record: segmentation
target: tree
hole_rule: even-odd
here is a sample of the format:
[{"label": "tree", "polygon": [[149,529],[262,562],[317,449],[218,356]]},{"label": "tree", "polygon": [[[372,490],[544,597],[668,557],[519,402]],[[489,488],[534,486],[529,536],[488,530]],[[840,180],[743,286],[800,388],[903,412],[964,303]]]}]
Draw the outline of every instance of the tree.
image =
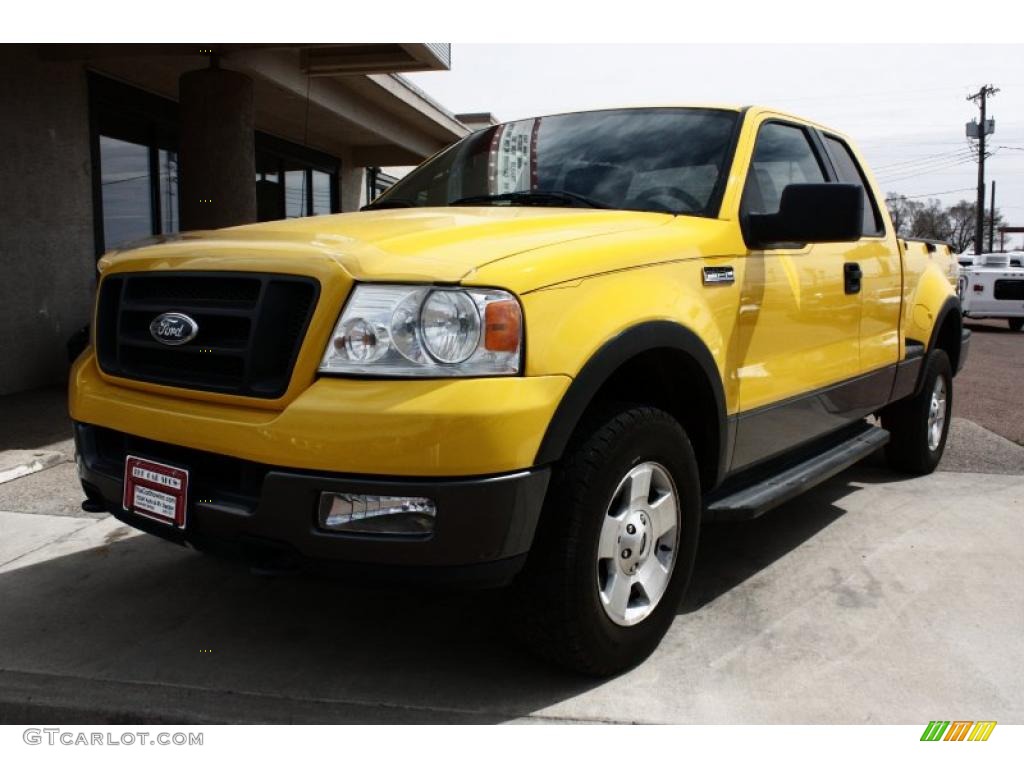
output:
[{"label": "tree", "polygon": [[[958,253],[962,253],[973,245],[976,228],[976,203],[962,200],[948,209],[948,213],[952,229],[950,239],[951,244]],[[993,232],[993,226],[996,230],[1004,224],[1004,219],[1000,211],[996,208],[994,216],[994,224],[992,215],[987,209],[984,219],[983,250],[987,250],[990,236]],[[992,237],[993,247],[998,247],[998,237]]]},{"label": "tree", "polygon": [[973,245],[976,225],[975,216],[976,204],[962,200],[949,208],[948,213],[951,224],[950,244],[956,253],[962,253],[966,251]]},{"label": "tree", "polygon": [[885,203],[888,209],[897,237],[910,237],[910,227],[914,217],[918,210],[923,207],[920,202],[908,199],[907,196],[889,192],[886,196]]},{"label": "tree", "polygon": [[940,201],[936,199],[929,199],[927,203],[923,204],[914,214],[910,224],[910,237],[925,239],[947,241],[952,233],[952,226],[947,209],[943,207]]},{"label": "tree", "polygon": [[984,224],[984,234],[985,240],[984,247],[988,249],[988,243],[992,241],[993,249],[999,248],[999,238],[998,229],[1006,224],[1000,210],[996,207],[994,214],[986,212]]},{"label": "tree", "polygon": [[[964,253],[974,244],[976,221],[975,215],[976,203],[964,200],[945,208],[938,199],[930,199],[925,203],[910,199],[904,195],[889,192],[885,200],[897,236],[907,238],[921,238],[949,242],[955,252]],[[989,235],[1005,223],[1002,213],[997,208],[994,217],[986,211],[985,221],[984,248],[988,247]]]}]

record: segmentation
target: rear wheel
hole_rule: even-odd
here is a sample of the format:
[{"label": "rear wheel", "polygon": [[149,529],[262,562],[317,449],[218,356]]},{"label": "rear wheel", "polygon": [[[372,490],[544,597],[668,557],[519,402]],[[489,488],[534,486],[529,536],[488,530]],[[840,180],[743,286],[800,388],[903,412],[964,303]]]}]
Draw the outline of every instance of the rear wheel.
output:
[{"label": "rear wheel", "polygon": [[515,625],[526,642],[538,655],[585,674],[604,675],[616,673],[639,663],[653,651],[672,622],[691,573],[696,551],[700,517],[699,475],[693,450],[683,429],[667,412],[644,406],[623,406],[606,411],[582,428],[554,474],[538,532],[526,566],[515,587],[518,619]]},{"label": "rear wheel", "polygon": [[952,399],[952,367],[945,351],[936,349],[929,353],[926,359],[921,390],[914,396],[889,406],[882,414],[882,426],[890,432],[890,441],[886,449],[887,462],[895,469],[912,474],[927,474],[933,472],[941,459],[948,434],[951,419]]},{"label": "rear wheel", "polygon": [[1024,326],[1024,318],[1009,318],[1008,321],[1008,325],[1011,330],[1017,332],[1021,331]]}]

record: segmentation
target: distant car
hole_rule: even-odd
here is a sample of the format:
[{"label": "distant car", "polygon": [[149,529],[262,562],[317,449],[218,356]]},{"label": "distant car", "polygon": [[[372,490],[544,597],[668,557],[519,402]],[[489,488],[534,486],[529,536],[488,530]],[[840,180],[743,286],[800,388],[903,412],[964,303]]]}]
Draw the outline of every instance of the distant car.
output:
[{"label": "distant car", "polygon": [[[982,254],[982,256],[1008,256],[1010,267],[1024,267],[1024,252],[1018,251],[1003,253],[990,253]],[[962,267],[975,266],[977,255],[970,253],[962,253],[957,256],[957,262]]]},{"label": "distant car", "polygon": [[961,264],[958,287],[964,318],[1006,318],[1010,328],[1015,331],[1021,331],[1024,325],[1024,252],[1008,253],[986,253],[971,257],[967,265],[963,264],[964,255],[957,258]]}]

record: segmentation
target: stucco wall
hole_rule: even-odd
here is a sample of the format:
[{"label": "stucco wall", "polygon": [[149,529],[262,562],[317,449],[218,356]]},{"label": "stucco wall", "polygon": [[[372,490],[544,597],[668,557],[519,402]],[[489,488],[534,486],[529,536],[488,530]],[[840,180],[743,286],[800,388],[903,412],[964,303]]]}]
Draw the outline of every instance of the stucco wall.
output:
[{"label": "stucco wall", "polygon": [[93,295],[95,266],[92,221],[87,85],[82,63],[42,63],[30,46],[0,46],[0,269],[0,395],[63,381],[67,371],[65,343],[70,335],[88,321]]}]

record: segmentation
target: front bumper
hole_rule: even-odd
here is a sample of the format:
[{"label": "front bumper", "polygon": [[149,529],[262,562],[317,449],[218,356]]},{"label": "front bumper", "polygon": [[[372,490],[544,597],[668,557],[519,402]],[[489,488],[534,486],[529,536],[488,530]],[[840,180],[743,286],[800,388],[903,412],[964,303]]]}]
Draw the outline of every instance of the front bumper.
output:
[{"label": "front bumper", "polygon": [[507,474],[534,465],[542,438],[572,379],[561,375],[432,380],[428,379],[355,379],[324,377],[313,380],[293,400],[279,407],[257,406],[242,398],[227,402],[224,397],[200,391],[176,389],[136,381],[116,383],[102,377],[91,349],[77,360],[72,369],[69,390],[69,409],[72,419],[156,441],[273,466],[309,471],[392,477],[459,477]]},{"label": "front bumper", "polygon": [[[75,436],[80,478],[87,496],[127,524],[176,542],[243,556],[249,560],[276,567],[298,565],[327,570],[358,571],[372,578],[409,578],[489,584],[507,583],[521,567],[531,543],[548,483],[549,470],[544,468],[492,476],[453,479],[372,477],[306,471],[270,466],[150,440],[75,421]],[[437,515],[434,533],[427,539],[343,534],[320,530],[315,522],[320,491],[428,497],[436,501]],[[128,512],[121,506],[124,458],[129,453],[190,470],[188,522],[185,529],[175,529]]]}]

